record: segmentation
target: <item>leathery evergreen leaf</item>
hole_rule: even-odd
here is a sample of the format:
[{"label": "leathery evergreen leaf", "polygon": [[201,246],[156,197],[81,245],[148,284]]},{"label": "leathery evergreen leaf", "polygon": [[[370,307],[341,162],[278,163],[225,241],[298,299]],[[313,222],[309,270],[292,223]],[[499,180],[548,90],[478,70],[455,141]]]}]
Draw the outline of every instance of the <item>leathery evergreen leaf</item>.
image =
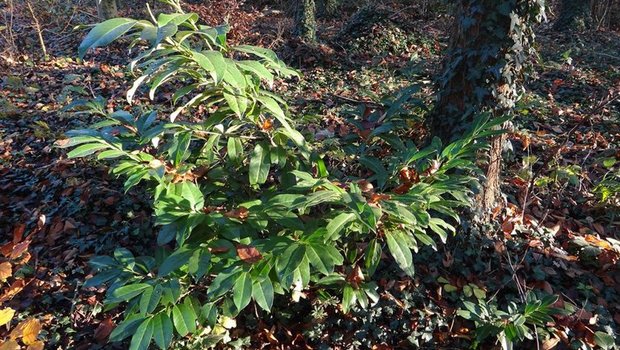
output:
[{"label": "leathery evergreen leaf", "polygon": [[89,49],[107,45],[133,28],[138,22],[136,20],[125,18],[114,18],[98,24],[90,31],[81,43],[78,49],[79,58],[83,58],[86,53]]},{"label": "leathery evergreen leaf", "polygon": [[274,289],[271,281],[268,277],[260,281],[255,281],[252,286],[252,297],[260,307],[264,310],[268,312],[270,311],[273,305],[274,293]]},{"label": "leathery evergreen leaf", "polygon": [[140,325],[136,330],[132,338],[130,346],[130,350],[145,350],[148,348],[152,338],[153,333],[153,329],[152,318],[146,318]]},{"label": "leathery evergreen leaf", "polygon": [[152,319],[153,327],[153,338],[155,342],[160,349],[167,349],[172,341],[173,335],[173,326],[172,321],[169,316],[166,312],[161,312]]},{"label": "leathery evergreen leaf", "polygon": [[412,261],[412,254],[410,249],[406,242],[406,239],[402,238],[403,233],[399,231],[392,232],[388,231],[385,235],[387,242],[388,247],[391,254],[399,266],[404,271],[410,276],[414,276],[414,269]]},{"label": "leathery evergreen leaf", "polygon": [[249,181],[251,185],[259,185],[265,183],[268,177],[269,171],[271,166],[268,147],[264,145],[259,143],[255,147],[252,153],[250,161],[249,170]]}]

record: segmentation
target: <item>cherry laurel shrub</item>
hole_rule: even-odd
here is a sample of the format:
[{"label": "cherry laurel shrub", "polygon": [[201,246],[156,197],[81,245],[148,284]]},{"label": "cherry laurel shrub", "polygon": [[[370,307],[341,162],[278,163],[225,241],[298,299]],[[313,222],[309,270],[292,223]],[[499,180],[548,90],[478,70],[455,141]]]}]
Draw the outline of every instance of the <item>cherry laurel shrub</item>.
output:
[{"label": "cherry laurel shrub", "polygon": [[[151,21],[118,18],[105,21],[92,28],[79,47],[80,58],[91,48],[104,46],[124,36],[138,52],[129,67],[138,75],[126,97],[131,105],[135,93],[145,86],[151,99],[162,86],[173,86],[172,103],[177,107],[164,121],[155,110],[133,114],[124,110],[107,112],[103,98],[73,103],[68,109],[98,115],[102,120],[85,129],[71,131],[60,146],[72,148],[69,158],[92,156],[109,163],[113,174],[124,177],[126,190],[139,184],[150,192],[158,230],[157,243],[160,247],[155,256],[136,257],[126,248],[118,248],[112,256],[96,256],[90,263],[97,273],[85,286],[108,285],[105,302],[107,310],[124,304],[124,318],[110,336],[110,341],[120,341],[131,336],[131,349],[146,349],[153,341],[159,348],[168,349],[174,337],[216,331],[223,319],[234,318],[252,302],[270,312],[276,294],[294,297],[311,286],[341,294],[344,313],[355,304],[365,307],[379,301],[378,287],[371,279],[385,251],[407,275],[415,274],[411,255],[422,245],[437,247],[433,233],[443,242],[456,230],[450,222],[458,222],[457,207],[467,205],[478,175],[474,161],[492,127],[502,122],[481,118],[466,137],[442,149],[438,141],[420,151],[408,139],[399,139],[395,129],[369,135],[365,142],[389,145],[388,157],[365,159],[357,164],[372,175],[369,179],[331,178],[323,161],[290,120],[285,101],[270,90],[277,79],[299,75],[267,49],[245,45],[230,47],[226,42],[226,27],[209,27],[199,24],[197,14],[183,13],[178,3],[168,0],[178,13],[154,15]],[[203,119],[184,113],[198,106],[207,111]]]}]

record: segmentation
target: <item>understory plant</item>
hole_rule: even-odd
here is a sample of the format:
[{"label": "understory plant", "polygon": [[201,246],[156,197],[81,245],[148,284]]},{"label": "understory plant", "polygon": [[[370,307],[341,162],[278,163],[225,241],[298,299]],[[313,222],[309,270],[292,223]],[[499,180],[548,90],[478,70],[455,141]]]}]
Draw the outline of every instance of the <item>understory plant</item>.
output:
[{"label": "understory plant", "polygon": [[199,24],[197,14],[183,13],[177,1],[167,1],[178,12],[153,16],[150,21],[118,18],[105,21],[92,28],[78,49],[82,58],[89,49],[109,44],[120,38],[128,39],[137,56],[128,65],[138,76],[126,96],[130,105],[138,92],[145,89],[152,100],[162,88],[172,92],[170,99],[176,109],[162,118],[164,106],[155,104],[149,109],[139,106],[108,112],[104,98],[75,102],[67,109],[97,115],[101,120],[85,129],[72,131],[58,145],[71,148],[69,157],[93,157],[110,164],[112,174],[124,177],[126,190],[140,184],[151,196],[158,232],[156,240],[160,248],[151,256],[135,257],[130,250],[119,247],[112,256],[93,257],[90,264],[98,273],[86,283],[86,287],[107,284],[106,309],[124,305],[124,318],[110,335],[110,341],[120,341],[131,336],[131,349],[145,349],[153,342],[160,348],[167,349],[175,337],[208,332],[221,339],[223,324],[240,313],[251,303],[270,312],[276,295],[284,295],[296,300],[305,289],[320,288],[340,294],[345,314],[353,305],[367,306],[379,301],[378,287],[371,279],[385,252],[411,277],[415,273],[412,256],[423,244],[435,248],[437,239],[445,243],[459,219],[456,208],[468,205],[479,173],[474,163],[492,129],[504,121],[480,117],[466,136],[444,148],[438,140],[419,151],[410,139],[399,137],[398,130],[378,127],[365,137],[358,147],[373,148],[380,143],[384,149],[382,157],[352,157],[368,178],[344,176],[335,179],[310,142],[295,128],[284,100],[271,90],[278,79],[299,76],[267,49],[245,45],[230,47],[226,42],[227,27],[210,27]]},{"label": "understory plant", "polygon": [[549,333],[547,325],[554,322],[552,315],[565,312],[552,306],[559,298],[555,295],[547,296],[541,299],[531,292],[522,303],[510,302],[506,311],[499,309],[497,305],[483,300],[478,300],[478,304],[468,301],[463,302],[464,308],[457,311],[458,315],[464,318],[476,322],[475,339],[471,348],[478,348],[486,339],[495,337],[504,350],[510,350],[525,339],[535,340],[547,338]]}]

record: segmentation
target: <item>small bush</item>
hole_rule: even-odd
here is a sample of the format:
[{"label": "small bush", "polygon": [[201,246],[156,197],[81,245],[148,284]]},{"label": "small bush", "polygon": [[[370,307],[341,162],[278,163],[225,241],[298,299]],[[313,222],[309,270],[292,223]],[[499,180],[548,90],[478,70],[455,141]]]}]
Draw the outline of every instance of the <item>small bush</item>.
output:
[{"label": "small bush", "polygon": [[[468,136],[442,149],[437,139],[427,148],[419,151],[410,140],[398,139],[398,129],[379,128],[364,137],[368,147],[380,142],[386,150],[384,157],[361,156],[353,160],[370,176],[364,179],[332,178],[324,162],[290,120],[284,100],[269,90],[279,78],[298,76],[269,50],[250,46],[229,47],[226,42],[226,28],[200,25],[196,14],[182,13],[178,3],[168,1],[179,13],[162,14],[150,21],[116,18],[94,26],[80,46],[80,57],[89,49],[108,44],[121,37],[132,39],[132,45],[141,48],[129,67],[141,73],[127,94],[129,104],[142,85],[148,85],[150,99],[165,85],[174,87],[172,102],[178,107],[164,121],[156,109],[133,113],[123,110],[107,113],[104,99],[76,102],[68,108],[100,116],[102,120],[86,129],[71,131],[61,145],[72,148],[69,157],[93,156],[110,164],[112,173],[125,178],[125,189],[141,184],[151,193],[156,221],[160,228],[157,238],[160,249],[152,256],[135,257],[128,249],[118,248],[112,256],[96,256],[90,264],[98,272],[85,286],[107,284],[106,309],[124,304],[126,317],[111,334],[110,341],[120,341],[131,336],[131,349],[146,349],[153,340],[163,350],[170,345],[175,335],[210,333],[216,339],[222,338],[225,324],[252,303],[269,312],[276,294],[295,298],[310,285],[342,292],[342,309],[345,313],[354,305],[365,307],[378,301],[377,285],[371,280],[384,251],[409,275],[415,274],[411,255],[422,245],[437,247],[432,232],[443,242],[456,231],[451,222],[458,222],[457,207],[468,205],[471,191],[476,182],[475,156],[486,144],[480,141],[497,122],[481,118]],[[206,117],[183,116],[197,106],[207,110]]]}]

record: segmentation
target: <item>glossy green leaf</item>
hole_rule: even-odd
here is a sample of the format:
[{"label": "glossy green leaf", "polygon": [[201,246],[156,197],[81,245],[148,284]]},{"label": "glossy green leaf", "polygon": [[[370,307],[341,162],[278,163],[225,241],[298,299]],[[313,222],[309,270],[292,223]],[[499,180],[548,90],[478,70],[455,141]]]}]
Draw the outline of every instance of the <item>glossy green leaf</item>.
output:
[{"label": "glossy green leaf", "polygon": [[244,272],[239,275],[236,280],[234,284],[233,295],[233,299],[234,303],[238,310],[243,310],[249,303],[251,299],[252,293],[252,281],[249,273]]},{"label": "glossy green leaf", "polygon": [[173,320],[174,325],[177,332],[180,336],[184,336],[190,333],[194,333],[196,330],[196,321],[197,317],[193,308],[189,307],[187,304],[183,303],[174,306],[172,310]]},{"label": "glossy green leaf", "polygon": [[172,321],[169,316],[166,312],[160,312],[152,319],[153,329],[153,338],[155,342],[159,348],[164,350],[169,347],[172,341],[173,335],[173,325]]},{"label": "glossy green leaf", "polygon": [[353,221],[356,217],[354,213],[341,213],[331,220],[327,225],[327,238],[333,240],[338,239],[342,231],[349,223]]},{"label": "glossy green leaf", "polygon": [[114,18],[98,24],[90,31],[81,43],[78,49],[79,58],[83,58],[87,51],[89,49],[107,45],[132,29],[138,22],[136,20],[125,18]]},{"label": "glossy green leaf", "polygon": [[406,239],[401,236],[404,234],[399,231],[392,232],[388,230],[385,235],[387,242],[388,247],[391,254],[401,269],[406,272],[409,276],[413,277],[414,273],[414,269],[412,259],[412,254],[410,249],[406,242]]},{"label": "glossy green leaf", "polygon": [[165,260],[164,261],[159,268],[158,276],[164,277],[173,272],[177,270],[188,263],[190,258],[195,251],[186,247],[182,247],[178,249]]},{"label": "glossy green leaf", "polygon": [[264,145],[259,143],[255,147],[252,153],[249,166],[249,181],[251,185],[259,185],[265,183],[268,177],[271,164],[270,165],[269,149]]},{"label": "glossy green leaf", "polygon": [[268,312],[270,311],[273,305],[274,295],[274,289],[271,281],[268,276],[261,281],[255,281],[252,286],[252,297],[260,307],[264,310]]},{"label": "glossy green leaf", "polygon": [[152,313],[159,304],[163,292],[161,285],[158,284],[153,288],[146,289],[143,293],[141,297],[139,306],[140,308],[140,314],[144,315]]},{"label": "glossy green leaf", "polygon": [[142,322],[136,330],[132,338],[129,349],[132,350],[146,350],[149,346],[152,339],[153,331],[153,326],[151,318],[147,318]]},{"label": "glossy green leaf", "polygon": [[107,299],[111,302],[127,301],[141,294],[147,289],[151,288],[150,284],[142,283],[138,283],[136,284],[132,284],[117,288],[117,289],[113,290],[109,298]]},{"label": "glossy green leaf", "polygon": [[100,143],[92,143],[88,144],[84,144],[74,149],[67,154],[69,158],[78,158],[87,156],[92,154],[98,151],[109,147],[108,145]]},{"label": "glossy green leaf", "polygon": [[109,339],[110,341],[115,342],[120,341],[134,334],[145,318],[137,314],[128,317],[119,324],[114,329],[110,334]]}]

